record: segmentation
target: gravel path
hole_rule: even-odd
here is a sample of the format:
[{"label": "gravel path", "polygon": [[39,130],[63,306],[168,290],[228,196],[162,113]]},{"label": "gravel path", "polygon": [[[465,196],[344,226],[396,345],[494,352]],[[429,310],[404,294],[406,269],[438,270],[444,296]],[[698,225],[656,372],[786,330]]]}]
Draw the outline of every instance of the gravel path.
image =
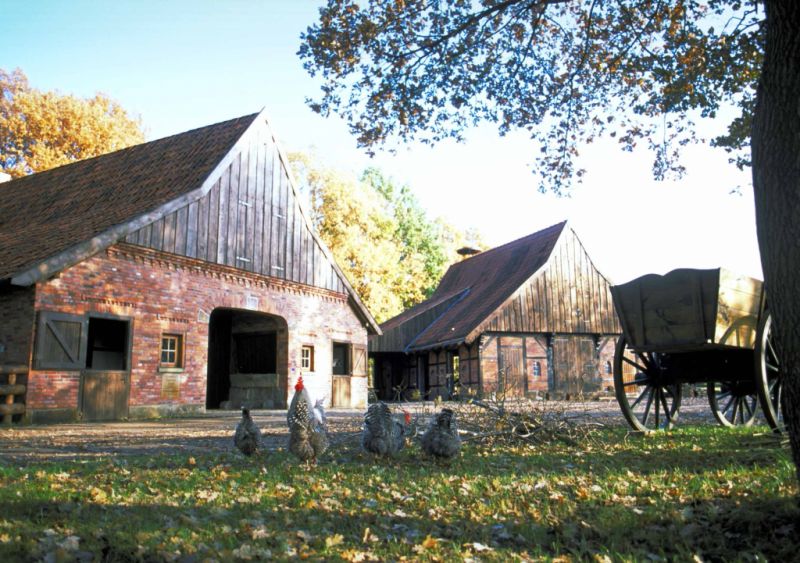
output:
[{"label": "gravel path", "polygon": [[[29,461],[76,459],[89,459],[114,455],[142,455],[164,453],[184,453],[221,452],[231,450],[233,430],[240,417],[239,411],[210,411],[203,415],[193,417],[144,421],[18,426],[8,429],[0,428],[0,463],[22,463]],[[615,400],[601,400],[589,402],[576,402],[548,403],[545,408],[554,409],[575,422],[609,425],[626,425]],[[252,410],[253,418],[262,430],[266,449],[273,450],[285,446],[287,437],[286,412],[281,410]],[[340,409],[328,410],[328,422],[334,439],[352,439],[359,432],[363,411]],[[706,400],[690,398],[682,401],[680,423],[714,423]],[[423,419],[433,411],[433,404],[407,404],[414,415]]]}]

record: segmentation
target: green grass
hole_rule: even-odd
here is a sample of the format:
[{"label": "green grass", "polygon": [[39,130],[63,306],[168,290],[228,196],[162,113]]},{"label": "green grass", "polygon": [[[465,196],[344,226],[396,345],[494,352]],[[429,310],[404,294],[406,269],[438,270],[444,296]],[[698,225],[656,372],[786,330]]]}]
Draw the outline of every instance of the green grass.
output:
[{"label": "green grass", "polygon": [[248,459],[234,451],[201,456],[117,457],[100,461],[27,464],[21,468],[0,460],[0,561],[33,560],[49,557],[53,560],[160,561],[195,555],[188,560],[285,559],[297,557],[315,560],[490,560],[541,559],[616,561],[766,560],[785,561],[795,559],[800,548],[800,516],[795,499],[799,494],[789,453],[764,428],[733,430],[710,427],[682,427],[674,432],[652,436],[630,436],[623,429],[603,430],[577,448],[558,444],[545,446],[467,445],[460,460],[442,464],[423,458],[414,446],[394,460],[376,461],[356,451],[335,451],[309,472],[283,452],[271,452]]}]

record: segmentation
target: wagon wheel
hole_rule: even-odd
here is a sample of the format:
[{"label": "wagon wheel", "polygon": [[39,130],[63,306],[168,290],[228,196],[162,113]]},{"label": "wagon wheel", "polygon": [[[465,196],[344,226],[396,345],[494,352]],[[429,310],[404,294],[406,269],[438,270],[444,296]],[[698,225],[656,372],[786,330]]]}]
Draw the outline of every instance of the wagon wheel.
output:
[{"label": "wagon wheel", "polygon": [[749,426],[753,424],[758,410],[758,396],[751,381],[744,382],[732,381],[712,382],[707,383],[707,393],[712,412],[715,418],[721,425],[729,427],[736,426]]},{"label": "wagon wheel", "polygon": [[775,349],[772,330],[772,318],[769,312],[765,310],[760,323],[755,348],[755,375],[758,394],[764,416],[769,426],[778,433],[785,429],[781,406],[782,388],[784,375],[781,364]]},{"label": "wagon wheel", "polygon": [[[627,342],[623,334],[618,340],[614,360],[614,380],[616,397],[626,420],[634,429],[644,432],[671,428],[678,418],[681,396],[681,385],[668,381],[660,356],[650,352],[636,352],[627,347]],[[625,377],[623,370],[626,366],[634,369],[634,377]]]}]

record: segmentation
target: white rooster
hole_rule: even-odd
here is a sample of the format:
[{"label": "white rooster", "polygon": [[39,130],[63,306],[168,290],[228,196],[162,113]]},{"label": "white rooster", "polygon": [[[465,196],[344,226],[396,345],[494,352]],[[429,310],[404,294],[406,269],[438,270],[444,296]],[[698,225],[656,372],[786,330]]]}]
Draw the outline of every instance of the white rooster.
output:
[{"label": "white rooster", "polygon": [[305,389],[301,375],[295,387],[295,394],[290,404],[287,414],[287,421],[290,433],[289,440],[289,451],[299,459],[307,464],[316,462],[319,457],[326,451],[329,445],[327,422],[322,399],[312,403],[309,392]]}]

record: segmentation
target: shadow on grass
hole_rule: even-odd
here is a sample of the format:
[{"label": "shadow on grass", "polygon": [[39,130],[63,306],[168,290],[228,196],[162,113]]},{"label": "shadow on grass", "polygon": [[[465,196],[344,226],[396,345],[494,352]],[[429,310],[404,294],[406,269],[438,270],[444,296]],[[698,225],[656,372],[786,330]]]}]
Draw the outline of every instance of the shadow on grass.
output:
[{"label": "shadow on grass", "polygon": [[[304,554],[332,559],[343,549],[370,550],[383,559],[420,554],[414,550],[428,536],[436,538],[440,555],[453,557],[477,545],[494,557],[571,555],[583,559],[599,553],[630,560],[689,560],[695,555],[710,561],[752,560],[757,556],[773,561],[796,561],[800,531],[800,512],[792,500],[720,500],[684,504],[666,514],[643,516],[619,506],[578,505],[573,515],[557,522],[527,518],[504,518],[479,523],[465,518],[423,518],[367,512],[346,514],[318,508],[285,507],[277,511],[253,503],[229,507],[149,505],[149,507],[28,501],[0,502],[6,528],[14,531],[14,539],[0,544],[0,554],[4,561],[33,561],[55,556],[55,560],[144,561],[174,560],[181,555],[188,561],[212,557],[236,558],[236,550],[248,545],[251,552],[282,559]],[[343,536],[336,548],[326,545],[326,539],[336,534]]]}]

